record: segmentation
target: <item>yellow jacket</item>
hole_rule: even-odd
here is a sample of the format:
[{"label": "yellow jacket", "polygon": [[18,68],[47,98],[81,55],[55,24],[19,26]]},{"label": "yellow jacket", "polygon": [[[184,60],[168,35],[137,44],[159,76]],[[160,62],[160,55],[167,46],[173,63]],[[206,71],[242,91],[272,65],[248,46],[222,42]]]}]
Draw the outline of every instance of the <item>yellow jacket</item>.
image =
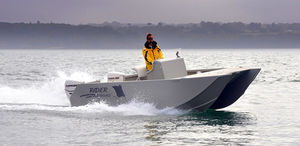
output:
[{"label": "yellow jacket", "polygon": [[147,41],[145,44],[143,50],[143,55],[145,60],[146,66],[148,71],[152,70],[152,63],[155,61],[153,60],[162,59],[164,58],[160,48],[154,40],[152,44],[152,47],[149,46]]}]

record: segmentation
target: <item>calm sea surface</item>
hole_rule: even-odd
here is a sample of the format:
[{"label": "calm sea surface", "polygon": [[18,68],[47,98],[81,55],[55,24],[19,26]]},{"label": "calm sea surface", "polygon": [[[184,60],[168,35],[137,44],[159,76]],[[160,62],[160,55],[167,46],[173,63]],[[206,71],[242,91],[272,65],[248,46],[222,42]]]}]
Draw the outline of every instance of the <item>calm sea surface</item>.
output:
[{"label": "calm sea surface", "polygon": [[[242,97],[235,103],[227,108],[215,111],[211,110],[201,113],[183,111],[167,108],[162,110],[156,109],[154,105],[147,103],[141,103],[133,102],[115,107],[108,106],[104,103],[99,103],[78,107],[71,107],[67,97],[64,92],[64,80],[69,79],[88,81],[99,79],[104,80],[108,72],[114,72],[135,73],[130,69],[136,65],[144,64],[141,50],[0,50],[0,145],[300,145],[300,49],[274,49],[262,50],[258,49],[234,50],[211,50],[181,49],[181,55],[185,60],[188,69],[231,67],[258,67],[262,69],[260,73]],[[165,57],[174,58],[177,50],[165,50],[164,51]]]}]

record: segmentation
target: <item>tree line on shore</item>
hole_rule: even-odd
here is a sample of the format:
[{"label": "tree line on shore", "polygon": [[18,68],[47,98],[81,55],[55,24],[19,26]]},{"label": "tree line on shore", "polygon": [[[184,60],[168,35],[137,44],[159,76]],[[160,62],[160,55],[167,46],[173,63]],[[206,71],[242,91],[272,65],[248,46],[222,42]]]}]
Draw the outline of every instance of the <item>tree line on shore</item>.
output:
[{"label": "tree line on shore", "polygon": [[0,22],[0,48],[4,49],[17,48],[28,48],[32,49],[55,48],[104,49],[116,48],[121,49],[132,49],[142,48],[145,40],[145,36],[148,32],[153,33],[160,46],[166,48],[300,48],[300,23],[274,23],[270,24],[233,22],[227,23],[211,22],[207,22],[180,24],[170,24],[162,23],[154,24],[150,23],[144,24],[136,24],[112,22],[113,23],[93,24],[77,25],[53,23],[43,23],[39,22],[33,23],[14,23]]}]

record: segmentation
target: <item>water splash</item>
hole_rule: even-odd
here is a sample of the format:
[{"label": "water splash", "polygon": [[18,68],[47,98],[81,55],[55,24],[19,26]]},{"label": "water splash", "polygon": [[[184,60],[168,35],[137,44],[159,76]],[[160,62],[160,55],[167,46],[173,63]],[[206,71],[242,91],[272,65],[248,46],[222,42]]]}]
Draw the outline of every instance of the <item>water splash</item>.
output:
[{"label": "water splash", "polygon": [[27,86],[16,88],[3,85],[0,85],[0,103],[22,104],[39,104],[50,105],[69,106],[70,104],[68,99],[65,94],[64,89],[64,82],[68,79],[83,81],[90,81],[94,79],[89,75],[85,73],[77,72],[74,73],[70,75],[69,76],[64,73],[59,71],[57,74],[58,76],[54,78],[48,80],[43,83],[39,84],[34,84],[30,86]]},{"label": "water splash", "polygon": [[157,109],[153,104],[133,101],[129,103],[116,106],[110,106],[104,103],[93,103],[88,105],[76,107],[70,107],[70,103],[64,91],[64,82],[67,80],[85,81],[86,82],[95,80],[93,77],[86,73],[78,72],[68,75],[62,72],[57,73],[58,76],[40,85],[33,85],[29,87],[14,88],[12,87],[0,85],[0,109],[5,110],[28,110],[51,111],[73,112],[78,113],[104,113],[102,114],[112,113],[122,115],[159,115],[163,114],[172,115],[180,114],[182,112],[172,108]]}]

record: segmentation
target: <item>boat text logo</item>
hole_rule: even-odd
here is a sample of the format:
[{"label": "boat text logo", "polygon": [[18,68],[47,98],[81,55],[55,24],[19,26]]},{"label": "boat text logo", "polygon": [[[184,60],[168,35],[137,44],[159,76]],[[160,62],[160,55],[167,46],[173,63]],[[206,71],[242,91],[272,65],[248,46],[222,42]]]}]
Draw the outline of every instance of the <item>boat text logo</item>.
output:
[{"label": "boat text logo", "polygon": [[[108,87],[98,87],[94,88],[89,88],[88,94],[80,95],[80,97],[90,98],[94,98],[97,97],[95,98],[108,97],[113,97],[111,93],[109,91]],[[119,86],[112,86],[112,87],[114,90],[117,97],[125,97],[125,94],[124,93],[121,85],[117,85]]]},{"label": "boat text logo", "polygon": [[106,93],[108,89],[107,87],[103,87],[99,88],[90,88],[89,92],[92,93],[96,93],[94,94],[99,93]]}]

